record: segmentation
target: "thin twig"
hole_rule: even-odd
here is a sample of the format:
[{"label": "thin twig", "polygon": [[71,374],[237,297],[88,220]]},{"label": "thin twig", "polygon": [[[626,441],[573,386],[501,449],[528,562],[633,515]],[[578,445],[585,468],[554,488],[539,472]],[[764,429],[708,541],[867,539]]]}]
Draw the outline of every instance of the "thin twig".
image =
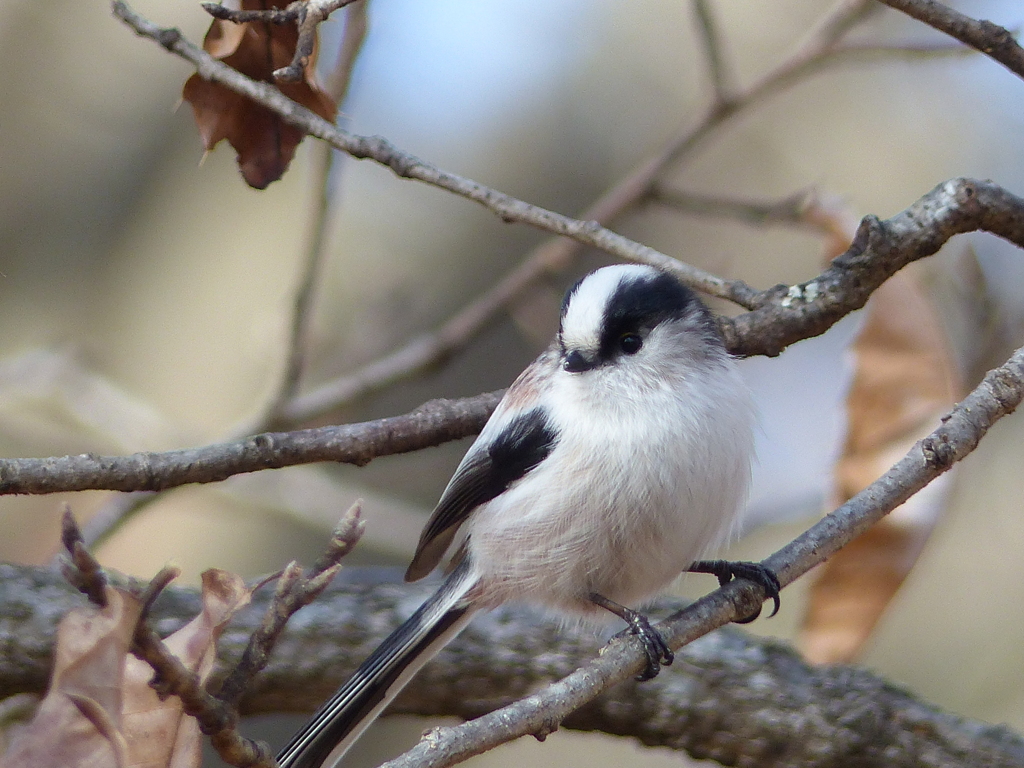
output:
[{"label": "thin twig", "polygon": [[276,81],[283,83],[294,83],[303,79],[316,47],[318,26],[329,17],[332,12],[358,0],[296,0],[284,8],[273,8],[262,10],[237,10],[228,8],[218,3],[206,2],[201,4],[204,9],[217,19],[238,23],[259,22],[277,24],[295,24],[298,32],[296,47],[292,62],[287,66],[273,72]]},{"label": "thin twig", "polygon": [[90,602],[101,608],[107,606],[106,591],[108,581],[105,573],[100,564],[89,552],[84,543],[82,534],[69,506],[65,505],[62,520],[61,540],[64,551],[61,561],[61,570],[64,577],[71,585],[87,596]]},{"label": "thin twig", "polygon": [[[154,676],[149,685],[161,696],[175,695],[182,701],[183,712],[196,718],[203,733],[209,735],[216,749],[229,764],[254,768],[272,768],[277,765],[267,746],[242,737],[236,730],[238,720],[237,707],[220,701],[206,691],[195,674],[190,670],[168,649],[159,636],[147,623],[148,614],[157,598],[180,573],[174,566],[165,566],[148,584],[137,589],[141,609],[134,632],[131,653],[154,668]],[[84,546],[81,533],[70,510],[66,508],[62,523],[62,542],[71,559],[65,560],[64,575],[71,584],[89,596],[91,602],[101,607],[106,605],[105,591],[109,580],[99,563]]]},{"label": "thin twig", "polygon": [[239,440],[160,453],[139,453],[123,457],[108,457],[86,454],[48,459],[0,459],[0,495],[33,493],[46,494],[70,489],[69,484],[76,490],[159,491],[185,484],[219,482],[235,474],[320,462],[341,462],[361,466],[380,456],[414,451],[477,434],[491,414],[503,392],[499,391],[457,400],[433,400],[406,414],[367,422],[277,433],[263,433]]},{"label": "thin twig", "polygon": [[1024,78],[1024,49],[1016,41],[1013,33],[1005,28],[987,20],[977,20],[934,0],[880,0],[885,4],[910,16],[958,40],[995,60],[1019,77]]},{"label": "thin twig", "polygon": [[697,28],[707,62],[714,100],[719,103],[730,102],[735,88],[733,74],[724,57],[723,45],[710,0],[693,0],[693,6],[697,20]]},{"label": "thin twig", "polygon": [[354,548],[363,534],[366,524],[360,519],[361,507],[357,501],[344,515],[335,529],[328,547],[307,574],[295,562],[291,563],[280,576],[275,594],[260,625],[252,634],[239,662],[227,676],[217,693],[217,698],[235,707],[257,674],[265,668],[275,645],[287,622],[296,611],[310,603],[320,595],[341,568],[340,560]]},{"label": "thin twig", "polygon": [[[339,180],[332,177],[334,149],[327,144],[319,146],[320,156],[313,182],[317,198],[309,228],[309,240],[293,304],[284,369],[276,393],[265,408],[265,416],[255,425],[235,430],[234,435],[250,434],[283,425],[280,415],[284,407],[297,393],[308,351],[310,330],[316,291],[327,255],[327,234],[332,211],[336,208]],[[363,46],[367,30],[367,7],[369,0],[348,5],[343,36],[337,60],[327,83],[327,92],[342,111],[349,90],[356,60]]]}]

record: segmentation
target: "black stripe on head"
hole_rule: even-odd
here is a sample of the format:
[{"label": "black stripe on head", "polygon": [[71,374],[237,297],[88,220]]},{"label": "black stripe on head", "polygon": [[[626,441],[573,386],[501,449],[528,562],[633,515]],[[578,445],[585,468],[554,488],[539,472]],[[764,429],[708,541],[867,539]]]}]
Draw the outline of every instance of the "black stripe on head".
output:
[{"label": "black stripe on head", "polygon": [[600,359],[609,360],[616,354],[620,340],[624,334],[638,334],[643,338],[654,328],[664,322],[683,319],[688,316],[696,320],[699,328],[712,337],[718,338],[718,332],[707,309],[693,291],[686,287],[670,274],[653,270],[649,276],[622,279],[610,298],[605,309],[600,336]]}]

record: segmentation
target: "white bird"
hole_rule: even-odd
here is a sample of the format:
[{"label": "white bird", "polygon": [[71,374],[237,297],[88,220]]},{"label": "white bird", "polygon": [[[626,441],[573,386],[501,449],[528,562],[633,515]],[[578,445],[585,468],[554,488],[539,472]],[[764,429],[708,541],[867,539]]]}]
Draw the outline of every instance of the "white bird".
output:
[{"label": "white bird", "polygon": [[602,268],[580,280],[564,297],[557,339],[514,382],[459,465],[425,527],[405,580],[424,578],[450,553],[448,574],[438,590],[374,652],[278,755],[282,768],[311,768],[340,757],[418,670],[466,625],[475,612],[515,600],[531,601],[573,616],[619,615],[642,642],[649,661],[644,680],[672,661],[672,651],[643,615],[630,608],[657,594],[685,570],[712,573],[724,584],[735,576],[757,581],[778,606],[778,579],[759,564],[699,560],[733,534],[747,492],[753,448],[751,398],[706,306],[671,274],[647,266],[620,265]]}]

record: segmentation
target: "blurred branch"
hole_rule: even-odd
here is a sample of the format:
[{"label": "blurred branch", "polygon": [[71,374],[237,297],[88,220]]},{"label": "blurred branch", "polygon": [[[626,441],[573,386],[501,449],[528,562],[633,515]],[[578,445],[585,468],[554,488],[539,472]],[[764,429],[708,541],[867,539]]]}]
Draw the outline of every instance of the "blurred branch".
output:
[{"label": "blurred branch", "polygon": [[215,18],[238,23],[259,21],[267,23],[280,24],[293,23],[297,25],[298,35],[295,53],[291,64],[274,72],[274,77],[278,82],[287,83],[300,82],[316,47],[317,27],[333,12],[358,0],[296,0],[283,9],[277,8],[247,11],[230,9],[218,3],[206,2],[201,6]]},{"label": "blurred branch", "polygon": [[[488,323],[526,290],[546,275],[564,269],[587,243],[579,239],[553,238],[537,247],[510,273],[432,333],[422,335],[391,354],[295,398],[283,411],[293,425],[308,421],[391,384],[410,377],[440,363],[475,337]],[[658,151],[636,166],[580,215],[582,220],[607,224],[638,208],[664,172],[688,156],[732,118],[745,113],[766,98],[847,57],[845,49],[835,47],[841,37],[875,7],[874,0],[843,0],[824,16],[822,22],[783,62],[751,86],[732,95],[728,102],[714,102],[695,124],[685,126]],[[711,294],[719,295],[679,274],[684,281]],[[750,296],[752,289],[742,284],[742,296]],[[750,309],[736,297],[731,300]]]},{"label": "blurred branch", "polygon": [[[314,180],[317,202],[310,228],[311,233],[294,298],[283,370],[278,384],[259,414],[236,427],[226,439],[239,438],[273,429],[284,422],[281,416],[283,410],[297,393],[308,351],[308,339],[317,284],[326,256],[326,234],[337,191],[337,178],[332,187],[333,148],[321,144],[322,160]],[[348,5],[343,37],[337,60],[329,77],[326,90],[336,104],[343,105],[349,90],[356,60],[362,48],[367,28],[366,10],[370,0],[363,0]],[[157,498],[153,493],[138,492],[116,497],[106,502],[83,526],[86,545],[92,546],[101,541],[132,516]]]},{"label": "blurred branch", "polygon": [[[281,414],[285,406],[297,393],[308,349],[308,338],[316,289],[327,254],[327,231],[338,192],[339,179],[332,179],[334,149],[328,145],[320,145],[320,159],[314,179],[316,202],[310,227],[310,236],[303,267],[294,300],[284,370],[276,392],[265,408],[265,416],[260,419],[257,426],[246,426],[239,429],[235,434],[248,434],[277,426],[282,422]],[[327,82],[327,92],[341,110],[349,91],[355,64],[364,42],[367,30],[367,6],[371,0],[364,0],[348,6],[339,54]]]},{"label": "blurred branch", "polygon": [[977,20],[934,0],[880,0],[885,4],[914,18],[956,39],[995,60],[1019,77],[1024,78],[1024,49],[1016,41],[1013,33],[1003,27],[986,20]]},{"label": "blurred branch", "polygon": [[763,225],[782,223],[797,225],[806,224],[804,213],[816,198],[816,192],[812,189],[801,190],[781,200],[773,201],[747,200],[689,193],[671,189],[658,185],[653,188],[649,197],[650,201],[689,214],[718,216],[730,218],[750,224]]},{"label": "blurred branch", "polygon": [[[974,765],[1017,766],[1024,764],[1024,741],[1010,730],[946,713],[892,686],[866,670],[840,665],[809,667],[794,652],[775,641],[753,637],[733,628],[724,628],[684,648],[657,679],[641,684],[629,680],[609,689],[562,721],[563,727],[633,737],[648,745],[684,750],[696,757],[770,768],[798,765],[841,765],[855,754],[861,767]],[[598,658],[603,641],[586,627],[573,626],[519,606],[507,606],[477,617],[469,627],[411,681],[389,712],[472,719],[534,692],[549,697],[545,685]],[[303,609],[304,621],[283,632],[275,656],[241,703],[244,714],[311,710],[331,693],[407,614],[408,607],[431,588],[411,585],[334,583],[313,604]],[[51,569],[0,565],[0,613],[9,619],[11,640],[0,647],[0,694],[9,695],[44,690],[56,620],[80,600]],[[256,592],[251,609],[237,613],[218,645],[219,669],[237,659],[271,603],[271,596]],[[201,609],[197,590],[170,586],[151,610],[150,621],[164,634],[188,622]],[[683,610],[685,602],[664,598],[653,607],[660,613]]]},{"label": "blurred branch", "polygon": [[715,101],[719,103],[731,101],[735,89],[731,70],[724,59],[723,44],[709,0],[693,0],[693,6],[697,21],[697,28],[705,55]]}]

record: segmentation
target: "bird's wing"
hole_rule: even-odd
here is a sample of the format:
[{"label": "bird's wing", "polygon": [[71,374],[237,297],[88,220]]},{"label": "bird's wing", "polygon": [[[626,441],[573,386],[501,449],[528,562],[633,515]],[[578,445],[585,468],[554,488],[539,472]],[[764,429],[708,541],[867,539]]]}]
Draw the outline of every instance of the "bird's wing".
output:
[{"label": "bird's wing", "polygon": [[558,438],[544,408],[536,407],[510,420],[491,438],[484,433],[471,448],[460,464],[422,532],[417,549],[405,577],[407,581],[414,581],[427,575],[440,561],[459,528],[475,508],[495,498],[537,466],[550,454]]}]

